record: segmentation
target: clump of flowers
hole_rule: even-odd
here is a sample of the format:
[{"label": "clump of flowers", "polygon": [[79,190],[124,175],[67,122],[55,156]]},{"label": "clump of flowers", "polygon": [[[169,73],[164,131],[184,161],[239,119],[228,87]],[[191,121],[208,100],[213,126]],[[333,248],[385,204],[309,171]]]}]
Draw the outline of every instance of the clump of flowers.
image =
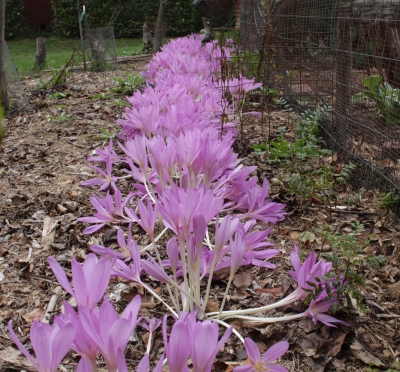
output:
[{"label": "clump of flowers", "polygon": [[[211,372],[214,358],[233,332],[245,345],[251,364],[236,368],[237,371],[285,371],[285,367],[269,364],[286,352],[289,346],[286,341],[279,342],[261,357],[253,340],[245,339],[225,321],[231,318],[242,318],[266,323],[308,317],[331,326],[339,320],[325,314],[336,301],[331,298],[336,289],[327,282],[326,286],[310,304],[309,309],[303,313],[282,317],[251,316],[305,299],[316,281],[331,270],[331,264],[318,260],[313,252],[302,264],[297,247],[291,254],[294,271],[289,273],[299,286],[292,294],[273,304],[259,308],[233,311],[225,310],[226,300],[234,275],[241,266],[254,265],[273,270],[275,265],[268,261],[279,253],[267,239],[272,228],[254,232],[255,223],[275,224],[285,218],[285,205],[269,200],[269,185],[266,179],[259,186],[257,178],[250,176],[257,167],[245,167],[233,150],[233,143],[237,135],[234,121],[220,125],[222,118],[238,109],[237,101],[260,84],[241,76],[221,83],[219,69],[222,61],[230,58],[231,50],[210,42],[202,48],[200,37],[194,35],[170,41],[149,63],[146,70],[147,86],[128,99],[131,105],[119,122],[121,129],[118,145],[123,155],[117,155],[112,141],[89,160],[97,164],[91,166],[98,176],[82,184],[97,187],[105,196],[92,196],[90,200],[96,212],[91,216],[81,217],[80,221],[89,224],[82,233],[91,235],[105,226],[117,229],[119,251],[94,244],[83,265],[72,261],[72,287],[64,271],[54,258],[49,257],[49,263],[58,281],[79,305],[77,312],[65,301],[63,314],[55,317],[53,326],[34,323],[31,329],[32,344],[38,361],[34,360],[22,346],[9,324],[12,339],[39,371],[55,371],[70,347],[81,356],[77,371],[97,371],[96,358],[101,354],[109,371],[128,371],[123,351],[138,323],[141,301],[140,297],[135,297],[119,317],[105,293],[110,279],[116,277],[138,283],[163,304],[175,320],[168,336],[166,315],[162,321],[166,360],[172,372],[189,371],[187,363],[190,357],[193,371]],[[219,312],[206,311],[215,272],[227,267],[231,271]],[[170,298],[164,298],[141,279],[145,274],[165,285]],[[132,227],[135,223],[148,235],[150,244],[140,247],[132,237]],[[149,344],[137,370],[141,372],[149,370]],[[118,185],[121,180],[130,180],[133,190],[124,197]],[[160,323],[160,319],[139,323],[153,332]],[[222,85],[230,90],[233,102],[227,101]],[[165,360],[163,355],[153,371],[160,371]],[[165,246],[158,244],[166,235],[171,236]],[[227,329],[219,339],[219,325]],[[124,175],[116,175],[116,170],[124,167]]]}]

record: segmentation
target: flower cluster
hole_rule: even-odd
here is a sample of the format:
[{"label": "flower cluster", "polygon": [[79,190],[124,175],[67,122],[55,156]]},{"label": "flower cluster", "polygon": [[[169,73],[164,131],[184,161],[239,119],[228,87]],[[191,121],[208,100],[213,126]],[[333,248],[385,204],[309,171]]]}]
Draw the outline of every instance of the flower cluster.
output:
[{"label": "flower cluster", "polygon": [[[89,254],[83,264],[72,261],[72,287],[60,265],[51,256],[48,261],[58,281],[78,303],[78,313],[65,301],[63,314],[55,317],[54,326],[35,322],[31,329],[32,344],[36,354],[37,363],[28,353],[9,326],[12,339],[39,371],[54,372],[70,347],[81,356],[77,372],[97,371],[96,356],[102,355],[109,371],[127,371],[124,351],[130,336],[137,326],[141,297],[134,298],[119,317],[105,294],[110,278],[117,277],[138,283],[165,306],[175,319],[168,338],[166,315],[163,326],[166,359],[172,371],[188,371],[187,363],[189,356],[194,371],[211,371],[214,358],[232,332],[245,344],[251,364],[240,367],[236,371],[287,370],[280,366],[269,364],[286,352],[289,346],[285,341],[278,343],[261,357],[257,347],[250,339],[243,340],[240,334],[225,322],[232,317],[268,322],[283,321],[307,316],[330,325],[338,320],[325,314],[336,301],[332,296],[336,289],[328,281],[304,313],[278,318],[253,317],[249,316],[305,299],[317,281],[331,270],[331,265],[321,260],[317,262],[314,252],[302,264],[297,247],[291,254],[294,271],[289,273],[298,284],[296,291],[274,304],[255,309],[224,311],[227,295],[235,274],[241,266],[254,265],[269,269],[276,268],[269,260],[279,253],[267,239],[272,228],[254,230],[256,223],[274,224],[285,218],[284,205],[269,200],[269,185],[266,179],[259,186],[257,178],[251,176],[256,167],[244,167],[232,147],[236,137],[235,122],[220,121],[238,111],[246,93],[261,86],[253,80],[241,77],[221,80],[220,66],[231,57],[231,47],[220,48],[215,42],[201,46],[201,38],[194,35],[171,41],[149,63],[145,72],[147,86],[128,99],[131,105],[119,122],[123,131],[118,136],[118,154],[112,140],[106,148],[96,150],[96,155],[89,158],[94,164],[90,167],[100,175],[81,184],[95,186],[107,195],[90,197],[95,213],[78,220],[89,224],[82,233],[91,235],[105,226],[116,229],[119,251],[96,244],[90,248],[94,253]],[[230,270],[226,292],[218,312],[210,313],[206,310],[215,271],[226,268]],[[132,227],[135,223],[149,236],[150,244],[141,247],[132,237]],[[164,284],[170,299],[156,292],[142,278],[145,274]],[[150,336],[147,351],[137,368],[139,372],[149,371]],[[158,319],[138,322],[151,333],[161,324]],[[131,182],[132,191],[125,196],[121,190],[122,180]],[[227,330],[219,341],[219,325],[226,326]],[[154,371],[160,371],[165,360],[163,356]],[[170,237],[164,247],[159,241],[166,241],[166,233]]]}]

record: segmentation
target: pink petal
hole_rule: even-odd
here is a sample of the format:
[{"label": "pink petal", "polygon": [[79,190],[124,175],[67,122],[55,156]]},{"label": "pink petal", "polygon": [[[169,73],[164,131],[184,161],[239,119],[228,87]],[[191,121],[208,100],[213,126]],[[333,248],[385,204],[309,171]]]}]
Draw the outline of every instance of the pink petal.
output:
[{"label": "pink petal", "polygon": [[8,323],[8,328],[11,338],[16,345],[19,349],[29,360],[37,370],[38,371],[42,370],[41,369],[37,362],[35,360],[29,353],[27,350],[20,341],[16,335],[12,328],[12,321],[11,319]]},{"label": "pink petal", "polygon": [[252,364],[248,365],[241,366],[234,368],[233,372],[252,372],[256,371],[254,369],[254,365]]},{"label": "pink petal", "polygon": [[54,328],[52,332],[51,338],[49,340],[49,345],[52,349],[47,352],[51,352],[51,371],[56,371],[60,363],[70,349],[72,343],[75,336],[75,326],[70,322],[66,322],[62,327],[58,329]]},{"label": "pink petal", "polygon": [[259,349],[255,342],[249,338],[245,338],[244,342],[245,344],[246,352],[248,356],[249,359],[255,364],[260,361],[261,356],[260,353]]},{"label": "pink petal", "polygon": [[149,372],[149,355],[146,353],[141,360],[137,368],[136,372]]},{"label": "pink petal", "polygon": [[275,360],[279,358],[284,354],[285,354],[289,347],[289,343],[286,341],[280,341],[267,350],[261,359],[263,363],[267,363]]},{"label": "pink petal", "polygon": [[104,224],[99,224],[95,225],[88,227],[83,230],[82,234],[91,234],[99,230],[104,226],[106,225]]},{"label": "pink petal", "polygon": [[51,256],[48,257],[48,262],[57,280],[62,287],[69,293],[75,298],[75,294],[71,287],[66,275],[64,271],[58,262]]}]

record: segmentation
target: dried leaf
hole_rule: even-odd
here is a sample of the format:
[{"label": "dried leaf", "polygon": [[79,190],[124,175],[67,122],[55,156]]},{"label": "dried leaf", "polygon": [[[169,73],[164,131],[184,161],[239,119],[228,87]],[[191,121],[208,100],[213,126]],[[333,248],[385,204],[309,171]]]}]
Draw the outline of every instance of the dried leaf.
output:
[{"label": "dried leaf", "polygon": [[0,360],[10,364],[14,367],[15,367],[29,371],[36,371],[31,362],[17,350],[11,347],[8,347],[8,348],[0,351]]},{"label": "dried leaf", "polygon": [[303,317],[298,323],[300,328],[301,328],[307,333],[314,331],[318,329],[322,326],[322,323],[318,322],[316,324],[309,318],[305,318]]},{"label": "dried leaf", "polygon": [[253,278],[251,274],[247,273],[239,273],[241,274],[237,274],[234,276],[233,283],[237,288],[242,289],[248,288],[251,284],[253,280]]},{"label": "dried leaf", "polygon": [[319,351],[320,350],[328,344],[328,340],[321,337],[316,333],[312,333],[305,336],[301,343],[301,346],[304,352],[307,356],[312,356],[316,355]]},{"label": "dried leaf", "polygon": [[209,299],[206,306],[206,310],[210,312],[215,312],[219,311],[219,306],[217,302],[211,299]]},{"label": "dried leaf", "polygon": [[41,320],[43,317],[46,311],[45,310],[41,305],[40,307],[22,316],[23,319],[29,324],[30,324],[35,320]]},{"label": "dried leaf", "polygon": [[373,365],[377,367],[384,367],[386,366],[381,360],[376,357],[370,352],[366,350],[365,346],[361,344],[358,340],[354,338],[350,344],[350,348],[355,357],[356,357],[368,365]]},{"label": "dried leaf", "polygon": [[258,294],[265,293],[269,293],[273,295],[273,296],[277,296],[281,294],[282,290],[282,288],[278,287],[274,288],[256,288],[255,287],[254,292]]},{"label": "dried leaf", "polygon": [[54,241],[55,234],[56,230],[56,226],[58,225],[60,218],[58,217],[52,218],[48,216],[46,216],[43,221],[43,228],[42,235],[41,244],[44,249],[48,249],[50,246]]},{"label": "dried leaf", "polygon": [[341,334],[332,344],[332,345],[328,352],[327,356],[331,356],[335,357],[341,350],[342,345],[348,333],[348,332]]}]

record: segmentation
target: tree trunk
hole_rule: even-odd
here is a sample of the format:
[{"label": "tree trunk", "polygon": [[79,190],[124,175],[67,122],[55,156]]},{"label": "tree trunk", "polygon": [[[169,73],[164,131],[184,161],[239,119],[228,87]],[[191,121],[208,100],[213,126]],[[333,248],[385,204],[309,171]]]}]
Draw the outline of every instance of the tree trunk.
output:
[{"label": "tree trunk", "polygon": [[0,90],[1,102],[5,111],[7,111],[9,107],[7,95],[7,92],[5,78],[4,62],[5,30],[5,0],[0,0]]},{"label": "tree trunk", "polygon": [[160,0],[160,3],[158,15],[155,32],[153,46],[153,52],[156,52],[160,50],[162,45],[163,30],[164,26],[163,19],[165,7],[165,2],[166,4],[167,0]]},{"label": "tree trunk", "polygon": [[37,41],[36,50],[36,55],[35,59],[34,68],[38,70],[42,70],[44,67],[46,59],[46,38],[42,37],[38,37],[36,41]]}]

